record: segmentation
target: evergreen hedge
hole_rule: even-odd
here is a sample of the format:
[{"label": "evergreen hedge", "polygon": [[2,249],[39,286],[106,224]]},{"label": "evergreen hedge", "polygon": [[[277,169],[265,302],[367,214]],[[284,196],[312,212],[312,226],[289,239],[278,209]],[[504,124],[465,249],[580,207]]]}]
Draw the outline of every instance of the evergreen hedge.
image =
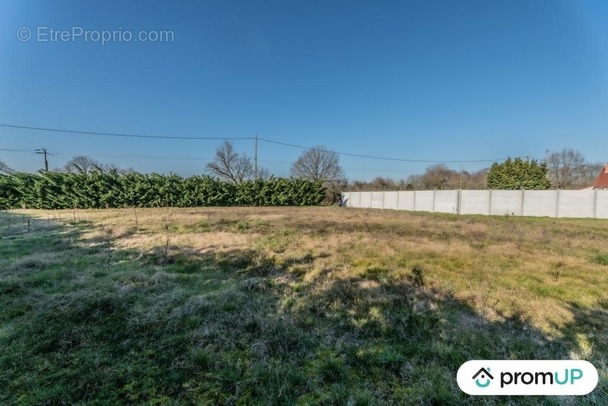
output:
[{"label": "evergreen hedge", "polygon": [[494,189],[517,190],[523,189],[538,190],[545,190],[550,188],[551,183],[547,176],[548,169],[545,162],[539,163],[534,160],[524,160],[520,158],[513,159],[509,158],[501,163],[494,163],[489,170],[487,179],[488,189]]},{"label": "evergreen hedge", "polygon": [[105,172],[96,171],[88,174],[75,174],[55,172],[25,173],[15,173],[8,175],[0,175],[0,209],[28,208],[41,209],[148,207],[247,206],[291,206],[318,205],[325,197],[325,191],[320,183],[298,179],[272,178],[265,180],[248,181],[237,184],[226,182],[207,176],[182,177],[174,174],[167,175],[153,174]]}]

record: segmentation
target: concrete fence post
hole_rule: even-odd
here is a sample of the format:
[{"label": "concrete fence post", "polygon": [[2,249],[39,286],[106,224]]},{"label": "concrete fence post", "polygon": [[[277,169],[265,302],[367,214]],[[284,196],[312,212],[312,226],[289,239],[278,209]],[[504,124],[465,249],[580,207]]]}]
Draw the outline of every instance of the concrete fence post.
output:
[{"label": "concrete fence post", "polygon": [[416,211],[416,190],[414,190],[414,194],[413,207],[413,211]]},{"label": "concrete fence post", "polygon": [[382,191],[382,209],[385,209],[385,191]]},{"label": "concrete fence post", "polygon": [[521,191],[521,216],[524,216],[525,198],[525,191],[523,188]]},{"label": "concrete fence post", "polygon": [[457,208],[456,213],[460,215],[461,213],[461,208],[462,190],[460,189],[458,189],[457,196]]},{"label": "concrete fence post", "polygon": [[594,193],[593,210],[593,218],[597,218],[597,208],[598,194],[598,190],[596,189],[594,189]]},{"label": "concrete fence post", "polygon": [[488,215],[492,215],[492,189],[489,189],[488,204]]},{"label": "concrete fence post", "polygon": [[433,214],[435,212],[436,198],[436,191],[434,188],[433,192],[432,203],[432,210]]},{"label": "concrete fence post", "polygon": [[399,210],[400,193],[400,191],[395,192],[397,193],[397,198],[396,209]]},{"label": "concrete fence post", "polygon": [[560,195],[560,191],[558,188],[556,191],[556,196],[555,213],[555,217],[558,218],[559,218],[559,213]]}]

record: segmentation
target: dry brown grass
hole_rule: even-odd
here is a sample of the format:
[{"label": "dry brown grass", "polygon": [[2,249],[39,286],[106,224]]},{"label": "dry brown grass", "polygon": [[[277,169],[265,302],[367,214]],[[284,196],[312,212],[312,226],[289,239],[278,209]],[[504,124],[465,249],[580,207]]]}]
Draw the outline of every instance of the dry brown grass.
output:
[{"label": "dry brown grass", "polygon": [[[608,298],[608,273],[605,267],[588,261],[591,254],[608,250],[605,243],[608,232],[608,222],[604,220],[569,220],[440,215],[374,210],[354,210],[315,207],[311,208],[241,208],[137,209],[137,227],[133,209],[76,210],[76,220],[92,222],[95,226],[84,238],[92,242],[112,239],[113,246],[146,251],[165,244],[168,238],[171,247],[179,247],[193,253],[218,252],[254,248],[274,257],[278,264],[288,264],[294,272],[305,273],[304,282],[310,283],[320,277],[343,278],[364,273],[375,267],[386,269],[392,276],[407,277],[414,266],[422,267],[428,289],[448,292],[469,304],[491,320],[516,316],[549,333],[555,333],[556,327],[572,321],[569,305],[592,306]],[[31,215],[46,218],[53,216],[68,221],[73,219],[73,211],[58,212],[26,211]],[[204,224],[200,230],[191,230],[198,224]]]}]

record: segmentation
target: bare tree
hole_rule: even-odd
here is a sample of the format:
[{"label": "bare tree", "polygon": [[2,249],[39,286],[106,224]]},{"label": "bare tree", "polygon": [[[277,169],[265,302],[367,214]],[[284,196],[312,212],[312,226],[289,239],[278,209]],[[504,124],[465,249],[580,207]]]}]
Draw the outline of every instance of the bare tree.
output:
[{"label": "bare tree", "polygon": [[0,160],[0,173],[3,173],[10,174],[14,172],[15,171],[11,168],[4,162]]},{"label": "bare tree", "polygon": [[103,172],[115,172],[121,174],[135,173],[135,169],[131,168],[124,169],[119,167],[114,163],[104,164],[88,156],[78,155],[80,156],[75,156],[67,162],[62,169],[56,169],[56,171],[62,171],[69,173],[77,173],[86,175],[96,171]]},{"label": "bare tree", "polygon": [[362,181],[356,180],[346,183],[343,189],[345,191],[392,191],[405,190],[407,186],[407,182],[403,179],[397,180],[387,177],[378,176],[370,181]]},{"label": "bare tree", "polygon": [[568,148],[561,151],[548,154],[546,158],[546,162],[548,169],[548,176],[552,183],[553,187],[560,189],[566,189],[576,187],[586,186],[592,183],[596,176],[602,165],[589,163],[587,162],[582,154],[574,149]]},{"label": "bare tree", "polygon": [[131,174],[136,173],[135,169],[131,168],[133,167],[127,168],[122,168],[113,163],[108,163],[110,164],[100,164],[98,168],[102,171],[105,172],[114,172],[120,174]]},{"label": "bare tree", "polygon": [[452,188],[450,184],[455,176],[455,171],[449,169],[446,165],[442,164],[437,164],[431,166],[427,168],[422,178],[422,182],[426,189],[438,189],[436,190],[450,189]]},{"label": "bare tree", "polygon": [[271,178],[273,176],[271,172],[265,168],[261,167],[258,167],[258,173],[257,175],[258,179],[267,180]]},{"label": "bare tree", "polygon": [[236,183],[240,183],[246,180],[253,178],[254,174],[254,168],[250,158],[244,154],[240,155],[235,151],[232,143],[226,140],[223,145],[216,150],[216,156],[214,161],[207,164],[208,171],[222,179]]},{"label": "bare tree", "polygon": [[602,163],[588,163],[581,169],[582,180],[580,186],[585,187],[591,186],[595,181],[597,177],[600,172],[606,165]]},{"label": "bare tree", "polygon": [[332,151],[328,151],[324,146],[315,146],[302,154],[293,165],[291,169],[291,174],[293,177],[307,179],[315,181],[320,181],[329,182],[343,180],[344,174],[339,162],[339,158],[338,154]]},{"label": "bare tree", "polygon": [[73,157],[68,161],[64,167],[64,170],[69,173],[74,173],[87,174],[95,170],[102,170],[102,164],[96,160],[90,157],[82,155],[78,155]]},{"label": "bare tree", "polygon": [[434,189],[438,190],[453,189],[483,189],[487,188],[487,170],[483,169],[472,173],[465,170],[455,170],[451,169],[444,164],[436,164],[428,167],[423,174],[409,175],[407,182],[406,189]]}]

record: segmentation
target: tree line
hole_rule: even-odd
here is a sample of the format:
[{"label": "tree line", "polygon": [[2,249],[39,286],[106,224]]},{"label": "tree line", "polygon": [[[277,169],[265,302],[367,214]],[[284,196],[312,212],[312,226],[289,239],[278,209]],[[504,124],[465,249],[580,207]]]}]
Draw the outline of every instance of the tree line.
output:
[{"label": "tree line", "polygon": [[549,153],[543,161],[516,158],[494,163],[491,167],[472,172],[461,170],[454,170],[443,164],[432,165],[421,174],[410,175],[407,179],[396,180],[383,177],[377,177],[370,181],[353,181],[344,183],[344,190],[348,191],[415,190],[477,189],[536,189],[541,190],[553,188],[558,189],[578,189],[591,186],[604,164],[588,162],[580,152],[572,149],[563,149],[562,151]]},{"label": "tree line", "polygon": [[[388,190],[498,189],[574,189],[591,186],[603,164],[588,162],[580,152],[570,149],[549,153],[543,161],[516,158],[494,163],[491,167],[472,172],[464,170],[454,170],[443,164],[432,165],[421,174],[410,175],[407,179],[395,180],[384,177],[377,177],[370,181],[347,180],[340,164],[339,155],[323,146],[316,146],[303,152],[293,164],[291,168],[291,178],[316,182],[325,186],[325,202],[336,201],[341,191]],[[249,156],[236,152],[232,143],[227,141],[217,148],[214,160],[205,165],[208,175],[221,181],[237,185],[247,182],[272,179],[272,175],[267,169],[256,166]],[[135,174],[134,169],[122,169],[112,164],[104,164],[86,156],[74,156],[63,168],[52,171],[74,174],[87,175],[93,173],[106,173]],[[11,174],[13,170],[0,160],[0,173]]]},{"label": "tree line", "polygon": [[[581,153],[573,149],[564,149],[558,152],[548,153],[543,161],[516,158],[494,163],[491,167],[471,172],[464,170],[455,170],[442,163],[428,167],[424,173],[411,175],[405,180],[395,180],[384,177],[377,177],[368,182],[347,180],[339,160],[339,155],[323,146],[316,146],[302,153],[291,167],[291,177],[323,182],[328,192],[330,200],[342,191],[385,190],[435,190],[458,189],[575,189],[591,186],[603,164],[588,162]],[[250,158],[236,153],[230,142],[226,142],[216,151],[216,159],[207,165],[207,169],[216,176],[236,183],[255,177],[254,170]],[[269,172],[260,168],[258,177],[269,177]]]}]

